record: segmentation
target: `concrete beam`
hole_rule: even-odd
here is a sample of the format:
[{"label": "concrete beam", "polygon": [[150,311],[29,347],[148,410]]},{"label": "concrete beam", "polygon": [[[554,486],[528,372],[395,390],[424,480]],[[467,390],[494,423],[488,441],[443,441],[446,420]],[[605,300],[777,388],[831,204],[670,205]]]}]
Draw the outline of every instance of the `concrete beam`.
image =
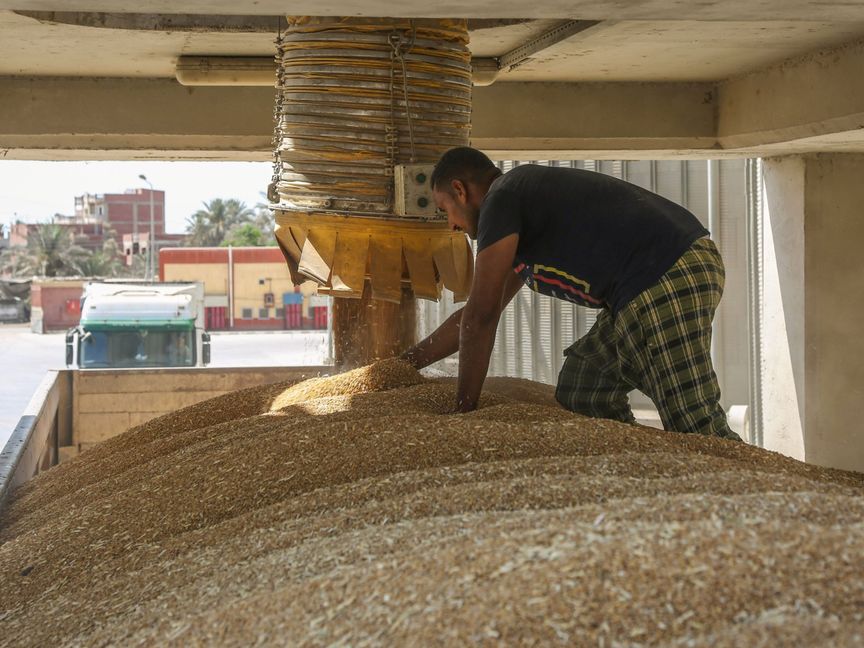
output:
[{"label": "concrete beam", "polygon": [[845,132],[853,133],[864,128],[864,42],[858,42],[839,48],[820,51],[720,84],[718,91],[718,138],[723,148],[771,147],[772,153],[783,153],[774,145],[799,140],[822,137]]},{"label": "concrete beam", "polygon": [[173,80],[157,79],[26,78],[7,77],[0,80],[0,158],[57,160],[70,159],[103,159],[172,158],[243,160],[268,160],[271,155],[273,92],[271,88],[249,87],[218,88],[210,87],[184,87]]},{"label": "concrete beam", "polygon": [[[474,89],[473,144],[499,159],[656,159],[674,157],[705,158],[759,156],[818,151],[864,151],[864,87],[855,74],[864,67],[864,44],[826,52],[723,84],[719,91],[712,84],[637,83],[586,83],[582,84],[503,82]],[[184,87],[172,79],[0,77],[0,158],[50,160],[99,159],[180,159],[269,160],[271,155],[273,89],[265,87]]]},{"label": "concrete beam", "polygon": [[[112,13],[78,12],[58,11],[38,11],[16,10],[16,14],[32,18],[42,23],[59,24],[112,29],[183,32],[250,33],[260,33],[272,34],[287,24],[283,9],[278,15],[220,15],[184,14]],[[468,20],[468,31],[476,31],[524,23],[529,19],[481,19]]]},{"label": "concrete beam", "polygon": [[[398,4],[385,0],[339,0],[323,3],[318,0],[292,0],[289,12],[295,15],[386,16],[440,18],[456,17],[475,18],[521,18],[605,20],[687,20],[776,21],[780,17],[785,20],[846,21],[864,21],[864,4],[845,0],[707,0],[697,2],[682,2],[678,0],[653,0],[649,2],[623,2],[619,0],[546,0],[527,4],[521,0],[444,0],[434,3],[423,0],[404,0]],[[146,12],[153,14],[281,15],[289,11],[284,0],[258,0],[253,3],[239,3],[232,0],[152,0],[146,3]],[[141,3],[134,3],[129,0],[0,0],[0,9],[39,11],[132,13],[141,12]]]},{"label": "concrete beam", "polygon": [[549,159],[573,157],[574,152],[592,155],[617,154],[619,158],[623,152],[667,156],[672,152],[706,152],[716,147],[713,85],[707,84],[635,83],[498,83],[489,87],[475,88],[473,98],[474,115],[471,141],[474,145],[501,159]]},{"label": "concrete beam", "polygon": [[[261,87],[185,87],[169,79],[0,78],[0,159],[124,159],[157,158],[268,160],[271,154],[273,89]],[[712,86],[696,84],[608,84],[502,83],[474,90],[473,144],[501,158],[568,158],[577,153],[619,158],[623,152],[640,157],[668,155],[670,151],[708,154],[715,145]]]}]

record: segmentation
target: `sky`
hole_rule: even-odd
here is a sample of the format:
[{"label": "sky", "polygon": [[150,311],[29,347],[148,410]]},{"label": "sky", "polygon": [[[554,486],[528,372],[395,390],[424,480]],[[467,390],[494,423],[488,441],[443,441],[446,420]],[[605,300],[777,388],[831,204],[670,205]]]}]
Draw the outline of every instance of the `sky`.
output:
[{"label": "sky", "polygon": [[207,162],[125,161],[56,162],[0,160],[0,223],[7,224],[19,220],[26,222],[46,222],[56,213],[74,215],[74,197],[85,194],[122,193],[128,189],[149,187],[137,177],[143,173],[157,190],[166,192],[166,230],[172,234],[184,232],[186,218],[202,207],[202,203],[216,198],[237,198],[251,207],[266,200],[263,196],[271,177],[272,165],[262,162]]}]

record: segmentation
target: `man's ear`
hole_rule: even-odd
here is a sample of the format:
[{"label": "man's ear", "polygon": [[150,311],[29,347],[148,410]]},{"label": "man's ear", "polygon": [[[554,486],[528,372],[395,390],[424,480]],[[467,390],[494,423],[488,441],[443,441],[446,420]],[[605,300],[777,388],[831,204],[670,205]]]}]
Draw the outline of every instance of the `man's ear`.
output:
[{"label": "man's ear", "polygon": [[461,203],[466,203],[468,199],[468,186],[462,181],[454,178],[451,182],[452,196]]}]

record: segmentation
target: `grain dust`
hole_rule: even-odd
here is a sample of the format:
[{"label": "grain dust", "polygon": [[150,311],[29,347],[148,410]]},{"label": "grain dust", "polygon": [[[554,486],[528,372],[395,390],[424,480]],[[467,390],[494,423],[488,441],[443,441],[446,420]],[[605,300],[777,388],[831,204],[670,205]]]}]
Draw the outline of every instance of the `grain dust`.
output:
[{"label": "grain dust", "polygon": [[238,391],[167,415],[131,430],[34,479],[16,492],[0,523],[0,644],[17,646],[70,645],[503,645],[688,646],[799,645],[861,646],[864,635],[864,475],[820,468],[731,441],[670,433],[572,414],[556,406],[550,387],[513,379],[488,379],[479,411],[455,415],[453,380],[429,380],[396,360],[331,377]]}]

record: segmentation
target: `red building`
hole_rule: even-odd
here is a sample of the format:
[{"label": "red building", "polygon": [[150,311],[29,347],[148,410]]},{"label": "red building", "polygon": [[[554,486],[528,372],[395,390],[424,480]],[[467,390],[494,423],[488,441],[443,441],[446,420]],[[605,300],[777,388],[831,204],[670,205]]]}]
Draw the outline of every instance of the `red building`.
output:
[{"label": "red building", "polygon": [[[143,243],[149,239],[151,212],[151,192],[154,238],[157,252],[161,247],[176,247],[186,236],[182,234],[169,234],[165,232],[165,191],[137,188],[118,194],[86,194],[75,197],[75,214],[71,216],[56,214],[52,219],[53,223],[68,228],[77,245],[95,251],[100,250],[107,234],[111,232],[118,246],[126,255],[141,254],[146,247]],[[9,245],[26,245],[28,233],[42,224],[19,223],[12,226]],[[129,244],[124,248],[124,235]]]},{"label": "red building", "polygon": [[[70,226],[79,227],[80,235],[92,238],[97,237],[100,244],[105,230],[109,229],[114,232],[116,240],[127,256],[141,253],[136,244],[148,240],[152,221],[153,234],[157,250],[162,247],[178,245],[185,237],[180,234],[166,234],[165,229],[165,191],[138,188],[128,190],[121,194],[85,194],[75,198],[75,216],[70,218],[68,222]],[[90,231],[87,226],[97,225],[97,231]]]},{"label": "red building", "polygon": [[153,210],[152,215],[155,237],[160,239],[165,233],[165,191],[136,188],[128,190],[121,194],[85,194],[75,198],[75,215],[71,218],[78,223],[97,223],[109,227],[115,231],[119,240],[125,234],[149,232],[151,216],[151,192]]},{"label": "red building", "polygon": [[34,280],[31,286],[31,330],[36,333],[44,333],[52,331],[62,331],[78,324],[80,317],[80,301],[86,279],[74,278],[47,278]]}]

